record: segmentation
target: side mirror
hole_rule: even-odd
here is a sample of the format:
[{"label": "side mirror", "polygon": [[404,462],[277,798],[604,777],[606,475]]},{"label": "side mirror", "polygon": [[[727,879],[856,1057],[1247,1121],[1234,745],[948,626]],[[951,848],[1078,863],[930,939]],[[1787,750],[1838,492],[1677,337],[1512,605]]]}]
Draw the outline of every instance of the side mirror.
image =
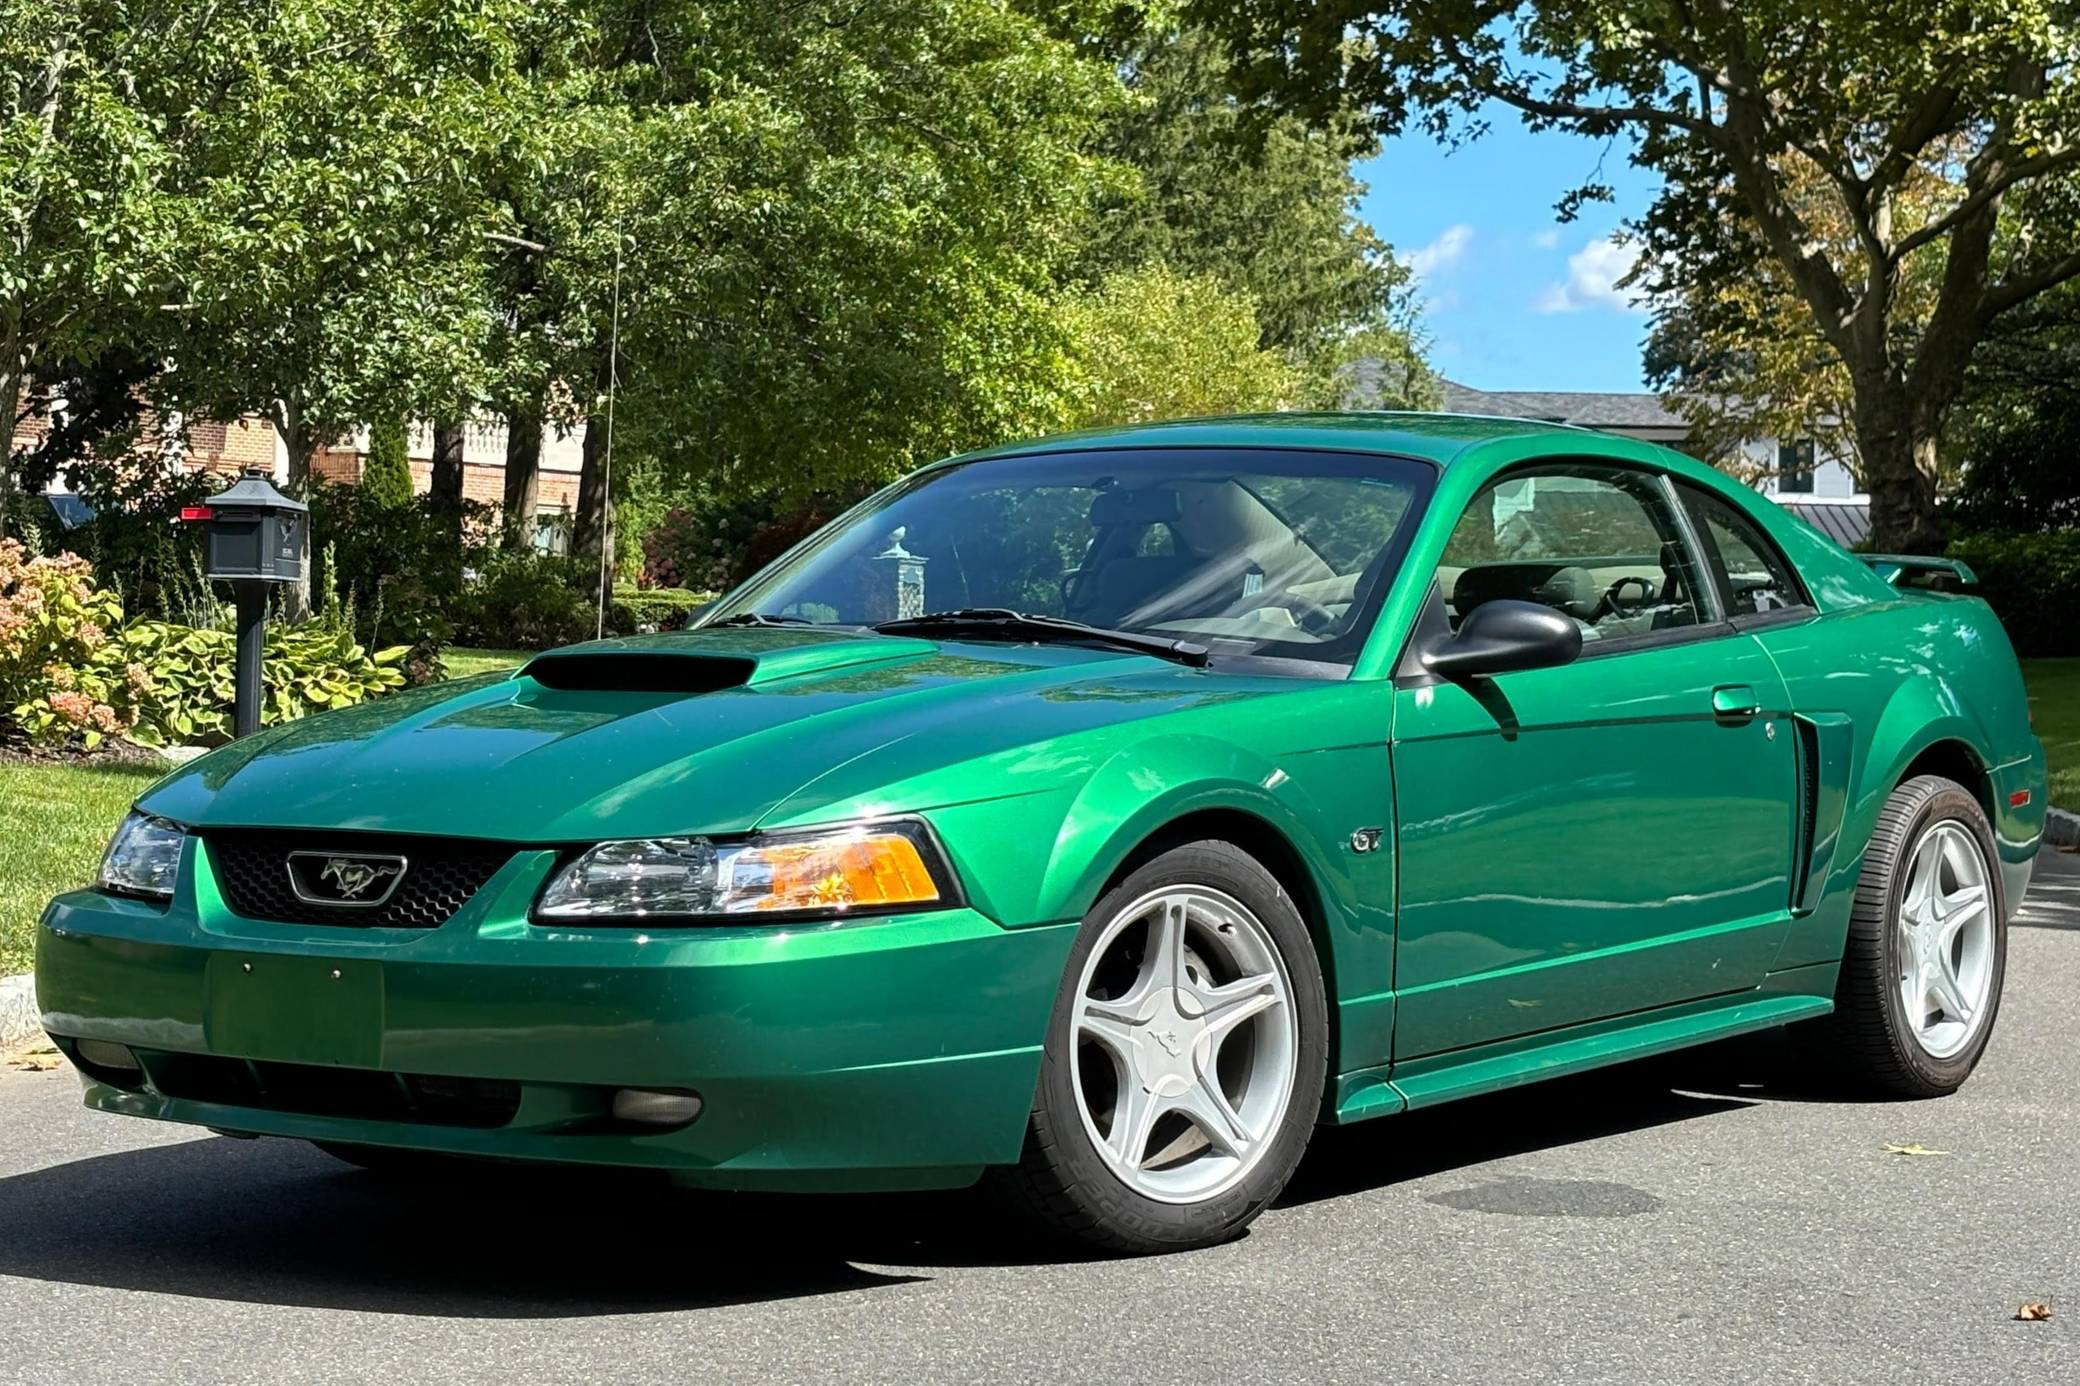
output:
[{"label": "side mirror", "polygon": [[1572,618],[1548,606],[1519,600],[1496,599],[1479,604],[1465,617],[1457,631],[1425,653],[1421,661],[1429,671],[1449,680],[1565,665],[1578,657],[1583,646],[1580,628]]}]

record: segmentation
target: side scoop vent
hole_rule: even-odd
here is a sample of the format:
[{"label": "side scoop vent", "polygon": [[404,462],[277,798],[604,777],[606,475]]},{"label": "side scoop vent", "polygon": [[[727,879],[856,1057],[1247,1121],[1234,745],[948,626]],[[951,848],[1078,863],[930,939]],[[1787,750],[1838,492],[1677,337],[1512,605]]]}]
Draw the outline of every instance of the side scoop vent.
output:
[{"label": "side scoop vent", "polygon": [[521,672],[545,688],[563,691],[654,693],[692,695],[746,686],[757,672],[758,662],[752,658],[706,656],[690,657],[684,654],[619,651],[543,655],[528,663]]}]

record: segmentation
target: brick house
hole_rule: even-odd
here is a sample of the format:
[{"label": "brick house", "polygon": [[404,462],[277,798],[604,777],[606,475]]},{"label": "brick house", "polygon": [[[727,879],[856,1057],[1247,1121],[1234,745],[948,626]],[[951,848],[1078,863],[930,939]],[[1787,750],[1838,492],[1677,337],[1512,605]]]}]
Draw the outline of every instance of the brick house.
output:
[{"label": "brick house", "polygon": [[[559,436],[553,427],[545,431],[538,480],[535,546],[542,551],[562,553],[568,550],[571,517],[576,508],[585,431],[582,425],[567,436]],[[496,507],[503,503],[507,425],[497,416],[483,416],[471,420],[464,426],[464,499]],[[360,480],[368,457],[368,430],[363,428],[313,455],[312,473],[334,484],[355,484]],[[433,433],[431,423],[415,423],[409,428],[407,449],[416,493],[425,494],[431,487]]]},{"label": "brick house", "polygon": [[[187,470],[236,475],[255,465],[265,468],[279,484],[287,478],[287,453],[271,423],[254,415],[227,422],[194,421],[156,447],[168,462]],[[543,442],[534,537],[536,547],[547,552],[567,552],[582,463],[583,428],[563,437],[549,428]],[[503,420],[486,415],[465,425],[464,498],[498,508],[503,502],[507,429]],[[358,484],[367,459],[368,435],[364,427],[313,455],[312,474],[335,484]],[[433,432],[431,424],[417,423],[409,430],[408,449],[416,492],[426,494],[431,484]],[[75,523],[86,513],[77,503],[69,503],[70,489],[62,475],[45,490],[53,507],[65,524]],[[16,451],[38,447],[49,425],[42,417],[32,417],[13,434]],[[149,456],[160,422],[148,413],[141,422],[139,450]]]}]

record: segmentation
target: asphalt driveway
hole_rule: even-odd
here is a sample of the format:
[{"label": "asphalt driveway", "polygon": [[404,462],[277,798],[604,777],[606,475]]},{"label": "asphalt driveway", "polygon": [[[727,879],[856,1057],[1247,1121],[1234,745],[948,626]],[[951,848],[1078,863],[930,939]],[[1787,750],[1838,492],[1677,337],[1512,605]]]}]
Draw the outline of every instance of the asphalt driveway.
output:
[{"label": "asphalt driveway", "polygon": [[[1287,1198],[1236,1245],[1162,1260],[1048,1262],[1006,1240],[972,1198],[752,1201],[657,1193],[644,1183],[569,1176],[402,1189],[287,1141],[235,1141],[81,1111],[71,1073],[0,1073],[0,1382],[256,1382],[885,1380],[1138,1382],[1164,1380],[2005,1383],[2080,1382],[2080,864],[2064,856],[2047,862],[2013,936],[2007,997],[1989,1057],[1963,1095],[1930,1104],[1845,1105],[1804,1094],[1776,1044],[1731,1046],[1345,1130],[1325,1131]],[[2024,1300],[2050,1300],[2051,1322],[2012,1321]],[[1947,1153],[1888,1155],[1888,1144]]]}]

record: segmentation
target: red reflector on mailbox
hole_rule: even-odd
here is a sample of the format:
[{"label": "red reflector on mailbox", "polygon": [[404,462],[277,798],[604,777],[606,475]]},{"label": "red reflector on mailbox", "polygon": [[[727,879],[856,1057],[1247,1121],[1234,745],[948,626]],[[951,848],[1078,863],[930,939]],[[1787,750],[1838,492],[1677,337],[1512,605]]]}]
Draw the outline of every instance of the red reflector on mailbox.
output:
[{"label": "red reflector on mailbox", "polygon": [[179,519],[184,522],[201,521],[211,520],[214,511],[208,506],[183,506],[179,513]]}]

